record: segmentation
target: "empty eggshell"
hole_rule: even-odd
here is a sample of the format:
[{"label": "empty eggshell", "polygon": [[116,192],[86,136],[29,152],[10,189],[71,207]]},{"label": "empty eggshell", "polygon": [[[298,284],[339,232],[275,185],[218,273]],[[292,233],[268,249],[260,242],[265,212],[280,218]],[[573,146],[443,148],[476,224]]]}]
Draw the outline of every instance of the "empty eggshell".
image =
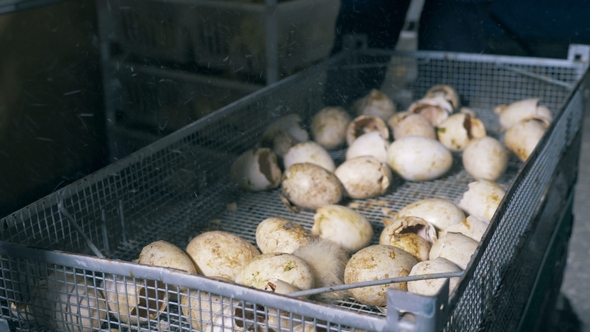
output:
[{"label": "empty eggshell", "polygon": [[351,143],[346,152],[346,159],[348,160],[362,156],[371,156],[375,158],[380,162],[387,163],[387,151],[389,146],[389,142],[385,139],[377,132],[370,132],[360,136]]},{"label": "empty eggshell", "polygon": [[548,126],[548,123],[537,119],[529,119],[516,123],[506,131],[504,138],[505,143],[507,148],[511,151],[522,161],[526,161],[534,150],[544,134]]},{"label": "empty eggshell", "polygon": [[[453,263],[446,259],[441,257],[439,257],[433,260],[429,260],[420,262],[413,267],[409,275],[412,276],[441,273],[458,272],[462,270]],[[445,282],[444,278],[439,279],[430,279],[413,281],[407,282],[407,287],[410,292],[426,296],[433,296],[437,294]],[[451,294],[458,285],[461,277],[450,278],[449,287],[449,294]]]},{"label": "empty eggshell", "polygon": [[460,208],[448,200],[437,198],[429,198],[427,199],[419,200],[407,205],[397,212],[396,219],[399,219],[405,217],[418,217],[423,219],[435,227],[439,230],[442,230],[452,225],[458,224],[465,219],[465,215]]},{"label": "empty eggshell", "polygon": [[456,152],[463,151],[469,142],[475,138],[486,137],[486,130],[483,122],[468,114],[462,113],[458,113],[452,115],[442,123],[440,125],[437,129],[437,136],[439,141],[450,150]]},{"label": "empty eggshell", "polygon": [[400,122],[406,115],[410,114],[406,111],[402,112],[398,112],[392,116],[387,120],[387,124],[392,131],[396,124]]},{"label": "empty eggshell", "polygon": [[425,181],[435,179],[443,175],[449,171],[453,162],[453,157],[449,150],[436,140],[429,138],[417,136],[407,136],[395,141],[388,147],[388,165],[397,173],[406,180],[415,181]]},{"label": "empty eggshell", "polygon": [[426,93],[425,98],[433,98],[439,96],[441,96],[447,100],[452,106],[454,110],[458,110],[460,107],[460,100],[458,94],[455,89],[448,85],[435,85],[430,88]]},{"label": "empty eggshell", "polygon": [[494,181],[504,174],[506,170],[508,161],[508,152],[505,146],[500,142],[494,138],[486,136],[484,137],[476,138],[469,142],[463,152],[462,160],[464,168],[473,178]]},{"label": "empty eggshell", "polygon": [[345,249],[351,252],[355,252],[369,244],[373,235],[373,230],[369,221],[362,215],[354,210],[344,206],[338,205],[325,205],[318,208],[314,217],[314,224],[312,228],[312,234],[323,239],[329,240],[341,246]]},{"label": "empty eggshell", "polygon": [[56,304],[55,317],[55,321],[59,330],[75,332],[89,332],[98,330],[107,317],[106,302],[101,293],[90,281],[83,280],[79,280],[74,284],[60,282],[60,288],[55,290],[59,295],[59,299],[55,299]]},{"label": "empty eggshell", "polygon": [[137,324],[140,322],[145,322],[149,319],[155,319],[164,311],[167,305],[168,301],[166,294],[165,284],[150,280],[137,280],[112,275],[114,276],[107,276],[104,280],[104,293],[109,309],[110,313],[123,323]]},{"label": "empty eggshell", "polygon": [[376,89],[372,89],[366,96],[358,100],[352,105],[351,109],[359,115],[365,115],[376,116],[380,118],[385,121],[395,114],[397,110],[395,103],[384,93]]},{"label": "empty eggshell", "polygon": [[436,139],[436,135],[435,130],[433,126],[428,119],[423,116],[419,114],[414,113],[410,113],[402,118],[393,126],[392,130],[395,141],[406,136],[420,136],[427,137],[432,139]]},{"label": "empty eggshell", "polygon": [[347,128],[346,135],[346,140],[348,145],[351,145],[353,141],[362,135],[371,132],[375,131],[379,133],[385,140],[389,140],[389,130],[387,126],[384,121],[380,118],[375,116],[365,115],[361,115],[350,122]]},{"label": "empty eggshell", "polygon": [[252,259],[261,253],[251,243],[236,235],[227,232],[219,231],[208,231],[193,238],[187,246],[186,251],[203,274],[210,277],[222,277],[233,281],[240,270]]},{"label": "empty eggshell", "polygon": [[488,223],[480,219],[473,216],[468,216],[465,220],[458,224],[450,226],[444,230],[442,230],[440,236],[443,237],[448,233],[459,233],[469,237],[474,240],[479,242],[482,238],[489,225]]},{"label": "empty eggshell", "polygon": [[466,268],[478,246],[478,242],[460,233],[448,233],[443,237],[437,239],[432,246],[429,256],[431,261],[441,256],[442,257],[450,261],[463,270]]},{"label": "empty eggshell", "polygon": [[291,253],[300,247],[306,245],[311,241],[312,237],[310,232],[298,223],[284,219],[271,217],[264,220],[257,226],[256,233],[256,242],[262,253],[276,253],[280,252],[285,253]]},{"label": "empty eggshell", "polygon": [[335,171],[335,165],[333,159],[326,150],[320,145],[312,141],[307,141],[309,142],[300,143],[290,148],[283,158],[284,169],[287,169],[294,164],[303,163],[312,163],[320,166],[331,172]]},{"label": "empty eggshell", "polygon": [[371,156],[362,156],[356,158],[347,160],[336,169],[334,173],[338,178],[344,187],[345,193],[348,197],[360,199],[370,198],[385,194],[392,181],[392,173],[388,166]]},{"label": "empty eggshell", "polygon": [[341,107],[333,107],[329,106],[322,109],[313,117],[311,128],[312,136],[317,143],[329,150],[337,148],[343,145],[346,140],[346,129],[351,120],[349,114]]},{"label": "empty eggshell", "polygon": [[276,134],[280,132],[284,132],[288,134],[292,137],[298,142],[304,142],[309,139],[309,135],[306,130],[302,129],[300,125],[301,121],[301,117],[297,114],[289,114],[278,119],[273,122],[265,131],[262,136],[262,140],[272,140]]},{"label": "empty eggshell", "polygon": [[260,148],[247,151],[244,153],[231,165],[230,172],[230,176],[233,182],[237,184],[241,188],[252,191],[259,191],[276,188],[280,184],[281,176],[281,171],[278,165],[277,156],[268,148]]},{"label": "empty eggshell", "polygon": [[489,223],[494,215],[505,194],[505,190],[497,184],[491,181],[483,180],[479,180],[468,184],[468,190],[464,193],[458,206],[469,214],[473,216]]},{"label": "empty eggshell", "polygon": [[[362,249],[352,256],[346,266],[344,275],[345,283],[349,284],[358,282],[369,281],[408,276],[413,266],[418,263],[415,257],[401,249],[387,245],[374,245]],[[373,286],[350,289],[349,292],[356,300],[367,305],[382,306],[386,305],[386,299],[387,289],[392,288],[402,290],[407,290],[407,286],[406,282],[402,282]]]},{"label": "empty eggshell", "polygon": [[423,116],[429,120],[433,126],[437,127],[444,121],[453,113],[453,107],[442,95],[438,95],[430,98],[424,98],[414,102],[409,106],[408,111],[410,113],[415,113],[419,114]]},{"label": "empty eggshell", "polygon": [[300,164],[295,164],[285,171],[282,182],[282,193],[288,200],[297,206],[306,209],[316,209],[324,205],[335,204],[341,200],[343,195],[343,189],[342,185],[336,176],[322,167],[309,163],[304,163]]},{"label": "empty eggshell", "polygon": [[437,237],[435,228],[423,219],[416,217],[406,217],[395,220],[384,228],[379,239],[379,244],[386,245],[391,245],[406,251],[411,254],[419,261],[428,260],[431,245]]},{"label": "empty eggshell", "polygon": [[300,289],[304,290],[312,288],[314,284],[314,276],[311,268],[307,262],[295,255],[284,253],[267,253],[255,257],[250,261],[244,267],[239,273],[236,278],[236,283],[257,288],[264,288],[269,280],[274,278],[279,279]]},{"label": "empty eggshell", "polygon": [[503,129],[508,129],[519,122],[530,119],[540,119],[548,124],[552,121],[552,113],[547,107],[539,105],[540,98],[531,98],[529,99],[520,100],[508,105],[503,104],[496,107],[493,111],[499,115],[499,122]]}]

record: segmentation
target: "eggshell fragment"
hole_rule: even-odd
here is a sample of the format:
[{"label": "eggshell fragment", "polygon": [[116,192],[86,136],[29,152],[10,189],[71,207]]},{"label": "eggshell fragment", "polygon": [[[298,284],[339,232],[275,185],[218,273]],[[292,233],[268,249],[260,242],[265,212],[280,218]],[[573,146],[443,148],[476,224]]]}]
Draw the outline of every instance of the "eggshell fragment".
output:
[{"label": "eggshell fragment", "polygon": [[439,230],[441,230],[453,225],[460,223],[465,219],[465,215],[460,208],[448,200],[437,198],[430,198],[428,199],[418,200],[406,206],[397,212],[396,219],[406,217],[419,217],[431,224]]},{"label": "eggshell fragment", "polygon": [[322,167],[331,172],[335,171],[335,164],[329,153],[320,145],[312,141],[307,141],[309,142],[300,143],[290,148],[286,155],[284,156],[283,163],[286,170],[294,164],[305,163],[311,163]]},{"label": "eggshell fragment", "polygon": [[450,226],[441,232],[440,236],[443,237],[448,233],[459,233],[464,235],[474,240],[480,242],[489,225],[488,223],[480,219],[473,216],[468,216],[465,220],[458,224]]},{"label": "eggshell fragment", "polygon": [[454,88],[448,85],[434,85],[426,92],[425,98],[432,98],[440,96],[447,100],[452,106],[454,110],[458,110],[460,107],[460,100],[458,94]]},{"label": "eggshell fragment", "polygon": [[464,193],[458,206],[469,214],[486,222],[490,222],[502,200],[505,194],[505,190],[497,184],[491,181],[483,180],[479,180],[468,184],[468,190]]},{"label": "eggshell fragment", "polygon": [[236,235],[221,231],[210,231],[201,234],[192,239],[187,246],[186,251],[196,264],[200,271],[206,276],[215,277],[219,276],[233,281],[241,269],[252,259],[261,254],[251,243]]},{"label": "eggshell fragment", "polygon": [[435,179],[443,175],[449,171],[453,162],[453,158],[450,152],[439,142],[430,138],[415,136],[407,136],[393,142],[388,149],[388,165],[397,173],[406,180],[415,181],[426,181]]},{"label": "eggshell fragment", "polygon": [[505,143],[507,148],[511,151],[523,162],[527,160],[532,153],[543,136],[548,126],[548,123],[535,119],[529,119],[515,124],[506,131],[504,138]]},{"label": "eggshell fragment", "polygon": [[429,256],[431,261],[441,256],[442,257],[450,261],[463,270],[466,268],[478,246],[478,242],[460,233],[448,233],[443,237],[439,238],[432,246]]},{"label": "eggshell fragment", "polygon": [[[352,256],[346,266],[344,275],[345,283],[349,284],[358,282],[378,280],[390,278],[408,276],[413,266],[418,263],[415,257],[401,249],[392,246],[384,245],[374,245],[362,249]],[[350,289],[349,291],[356,300],[367,305],[382,306],[386,305],[386,299],[387,289],[392,288],[402,290],[407,290],[407,284],[404,282]]]},{"label": "eggshell fragment", "polygon": [[348,145],[351,145],[353,141],[362,135],[374,131],[379,133],[385,140],[389,140],[389,130],[387,126],[384,121],[380,118],[375,116],[365,115],[361,115],[350,122],[347,128],[346,135],[346,140]]},{"label": "eggshell fragment", "polygon": [[416,113],[421,115],[428,119],[433,126],[437,127],[444,121],[453,113],[453,107],[442,95],[437,95],[437,96],[425,98],[416,101],[411,104],[408,108],[408,113]]},{"label": "eggshell fragment", "polygon": [[395,104],[387,95],[380,91],[376,89],[372,89],[366,96],[358,100],[352,105],[351,109],[359,115],[366,115],[375,116],[381,118],[384,122],[389,118],[396,113],[397,109]]},{"label": "eggshell fragment", "polygon": [[356,158],[347,160],[336,169],[334,173],[338,178],[344,187],[345,193],[348,197],[359,199],[363,199],[375,197],[384,194],[389,187],[392,181],[392,173],[388,166],[371,156],[362,156]]},{"label": "eggshell fragment", "polygon": [[239,273],[236,278],[236,283],[257,288],[264,288],[269,280],[274,278],[279,279],[298,288],[303,290],[312,288],[314,284],[314,276],[311,268],[307,262],[300,258],[294,255],[285,253],[269,253],[257,256],[249,262],[244,267]]},{"label": "eggshell fragment", "polygon": [[548,108],[539,104],[540,98],[530,98],[528,99],[519,100],[508,105],[503,104],[498,106],[494,109],[495,113],[499,114],[499,122],[503,129],[508,129],[519,122],[531,119],[539,119],[548,124],[552,121],[552,113]]},{"label": "eggshell fragment", "polygon": [[508,161],[508,152],[504,145],[494,138],[488,136],[474,139],[466,146],[463,152],[462,159],[463,165],[465,169],[473,178],[494,181],[504,174],[506,170]]},{"label": "eggshell fragment", "polygon": [[247,151],[244,153],[231,165],[230,172],[230,176],[233,182],[237,184],[241,188],[252,191],[259,191],[271,189],[278,187],[281,179],[281,171],[279,167],[276,155],[268,148],[260,148]]},{"label": "eggshell fragment", "polygon": [[434,126],[430,122],[430,121],[423,116],[419,114],[414,113],[410,113],[405,116],[398,121],[392,129],[394,138],[396,140],[406,136],[421,136],[433,139],[437,138]]},{"label": "eggshell fragment", "polygon": [[456,152],[463,151],[470,141],[475,138],[486,137],[486,130],[482,121],[468,114],[462,113],[458,113],[452,115],[442,123],[440,125],[437,129],[438,140],[448,149]]},{"label": "eggshell fragment", "polygon": [[342,185],[336,176],[332,173],[317,165],[309,163],[304,163],[300,164],[295,164],[285,171],[282,182],[282,193],[292,203],[302,208],[309,209],[315,209],[321,206],[325,205],[338,203],[342,199],[343,193],[343,189]]}]

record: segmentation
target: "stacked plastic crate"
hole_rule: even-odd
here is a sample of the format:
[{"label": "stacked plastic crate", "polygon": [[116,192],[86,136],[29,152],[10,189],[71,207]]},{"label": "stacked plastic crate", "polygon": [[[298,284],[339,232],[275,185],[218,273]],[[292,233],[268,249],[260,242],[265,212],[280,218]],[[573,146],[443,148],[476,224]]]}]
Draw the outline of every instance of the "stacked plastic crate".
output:
[{"label": "stacked plastic crate", "polygon": [[334,38],[334,27],[340,0],[292,0],[279,2],[254,0],[229,1],[181,0],[115,0],[110,2],[99,1],[99,18],[103,48],[106,101],[112,160],[117,159],[230,103],[276,81],[325,59],[329,54]]}]

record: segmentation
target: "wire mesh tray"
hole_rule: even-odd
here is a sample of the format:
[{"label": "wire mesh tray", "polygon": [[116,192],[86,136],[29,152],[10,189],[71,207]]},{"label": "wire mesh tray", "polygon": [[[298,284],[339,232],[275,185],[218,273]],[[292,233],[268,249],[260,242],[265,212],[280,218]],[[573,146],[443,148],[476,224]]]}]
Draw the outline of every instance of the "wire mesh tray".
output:
[{"label": "wire mesh tray", "polygon": [[[564,150],[578,132],[583,112],[581,90],[586,64],[572,56],[587,54],[587,48],[573,48],[571,60],[557,60],[442,53],[393,53],[370,50],[353,54],[344,54],[248,96],[37,202],[4,218],[0,249],[3,284],[0,300],[2,315],[16,330],[38,330],[38,323],[51,328],[81,331],[85,327],[131,330],[189,330],[196,327],[206,330],[295,330],[294,326],[304,321],[317,331],[366,330],[475,330],[482,326],[491,309],[499,315],[507,311],[518,313],[522,304],[515,300],[508,309],[493,302],[506,287],[505,272],[516,264],[524,270],[537,256],[516,262],[517,250],[529,239],[527,231]],[[220,229],[237,234],[254,243],[256,226],[265,218],[275,216],[288,218],[311,228],[313,213],[304,211],[294,215],[282,204],[277,191],[246,193],[236,189],[228,179],[229,166],[242,153],[256,144],[265,128],[275,119],[285,114],[299,113],[308,125],[312,116],[330,100],[346,105],[369,89],[370,76],[376,72],[386,76],[382,87],[404,108],[434,84],[445,83],[455,87],[466,105],[476,111],[492,135],[499,137],[497,120],[490,110],[495,105],[535,96],[542,96],[544,104],[555,112],[555,121],[534,154],[525,165],[512,158],[506,174],[498,181],[509,189],[503,204],[454,296],[448,302],[442,294],[433,298],[389,290],[387,312],[349,300],[331,305],[277,295],[167,269],[133,264],[143,246],[155,240],[165,240],[184,248],[192,237],[207,230]],[[382,228],[383,208],[398,210],[403,206],[421,198],[442,197],[456,202],[472,180],[462,168],[459,156],[455,155],[454,167],[443,178],[426,182],[398,182],[385,196],[361,201],[346,201],[372,222],[375,231],[374,244]],[[95,293],[126,293],[108,283],[112,279],[133,285],[139,306],[128,314],[145,313],[152,319],[131,321],[96,303],[102,300]],[[215,329],[201,321],[193,325],[184,310],[189,307],[178,300],[188,295],[188,289],[201,291],[190,295],[208,303],[221,303],[217,309],[208,306],[217,324]],[[332,154],[338,163],[343,160],[343,151]],[[76,306],[66,294],[76,293]],[[236,203],[237,209],[227,209],[228,203]],[[411,313],[412,322],[402,312]],[[518,299],[518,288],[511,293]],[[110,300],[111,305],[124,303]]]}]

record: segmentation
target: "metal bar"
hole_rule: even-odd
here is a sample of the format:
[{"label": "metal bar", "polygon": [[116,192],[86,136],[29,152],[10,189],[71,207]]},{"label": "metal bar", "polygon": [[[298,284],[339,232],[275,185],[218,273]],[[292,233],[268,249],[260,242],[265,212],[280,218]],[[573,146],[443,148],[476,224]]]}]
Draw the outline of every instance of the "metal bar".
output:
[{"label": "metal bar", "polygon": [[367,287],[386,284],[389,283],[396,283],[422,280],[446,278],[459,277],[463,276],[463,270],[458,272],[438,273],[434,274],[420,275],[401,277],[392,278],[370,281],[347,284],[313,289],[296,292],[287,294],[288,296],[295,297],[309,296],[328,292]]},{"label": "metal bar", "polygon": [[83,230],[75,220],[67,211],[63,205],[63,201],[58,202],[58,208],[59,212],[63,215],[76,230],[84,239],[91,251],[98,257],[103,258],[105,257],[100,251],[93,243],[89,237],[85,234]]},{"label": "metal bar", "polygon": [[498,68],[510,71],[529,77],[542,81],[569,89],[573,89],[574,85],[569,83],[554,79],[550,77],[543,75],[536,74],[519,68],[511,67],[501,64],[496,64]]}]

